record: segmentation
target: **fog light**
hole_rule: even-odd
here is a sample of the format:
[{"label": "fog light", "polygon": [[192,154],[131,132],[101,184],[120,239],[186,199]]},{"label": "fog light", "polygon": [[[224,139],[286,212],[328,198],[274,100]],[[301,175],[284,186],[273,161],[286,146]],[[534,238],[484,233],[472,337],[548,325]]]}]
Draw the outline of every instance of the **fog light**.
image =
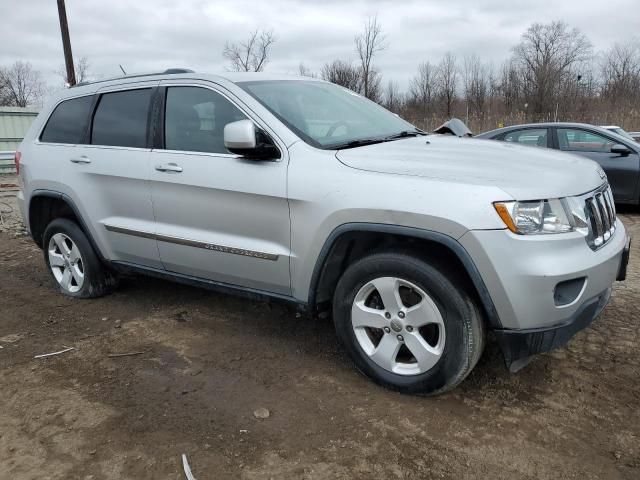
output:
[{"label": "fog light", "polygon": [[581,277],[579,278],[573,279],[561,282],[557,284],[554,290],[554,302],[556,306],[565,306],[574,302],[578,297],[582,291],[586,282],[586,277]]}]

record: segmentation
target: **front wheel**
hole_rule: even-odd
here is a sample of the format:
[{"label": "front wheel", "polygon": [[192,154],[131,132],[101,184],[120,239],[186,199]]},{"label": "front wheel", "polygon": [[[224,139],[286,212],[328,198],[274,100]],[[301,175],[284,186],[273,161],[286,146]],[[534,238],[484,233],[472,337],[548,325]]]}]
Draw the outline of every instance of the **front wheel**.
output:
[{"label": "front wheel", "polygon": [[454,272],[447,271],[447,267],[435,266],[409,254],[379,253],[361,259],[349,267],[338,282],[333,303],[334,321],[338,337],[357,367],[365,374],[383,386],[406,393],[436,394],[452,389],[468,375],[479,359],[484,345],[483,321],[475,303]]}]

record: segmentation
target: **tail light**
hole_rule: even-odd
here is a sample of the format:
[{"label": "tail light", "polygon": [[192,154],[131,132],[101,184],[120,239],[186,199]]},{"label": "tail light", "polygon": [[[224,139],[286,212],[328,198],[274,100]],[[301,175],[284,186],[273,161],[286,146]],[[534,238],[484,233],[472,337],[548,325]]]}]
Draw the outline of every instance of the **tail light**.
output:
[{"label": "tail light", "polygon": [[21,173],[20,172],[20,168],[21,152],[17,151],[16,150],[14,157],[14,161],[17,174]]}]

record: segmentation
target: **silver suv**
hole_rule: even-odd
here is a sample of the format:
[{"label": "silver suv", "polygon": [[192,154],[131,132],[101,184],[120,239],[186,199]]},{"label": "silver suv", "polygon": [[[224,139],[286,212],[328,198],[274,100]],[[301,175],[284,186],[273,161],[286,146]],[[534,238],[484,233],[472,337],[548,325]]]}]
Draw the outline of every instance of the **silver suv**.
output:
[{"label": "silver suv", "polygon": [[374,103],[344,88],[315,79],[258,74],[228,73],[217,76],[174,70],[163,73],[96,82],[67,89],[42,110],[16,155],[22,189],[19,198],[25,222],[61,292],[72,297],[89,298],[105,294],[114,286],[118,273],[134,271],[231,292],[286,301],[312,313],[332,312],[338,337],[358,368],[378,383],[403,392],[437,393],[452,389],[468,375],[481,356],[487,331],[494,333],[512,370],[522,367],[531,355],[558,347],[591,322],[607,304],[614,280],[624,278],[629,244],[623,224],[618,220],[605,174],[593,161],[552,151],[476,140],[427,134]]}]

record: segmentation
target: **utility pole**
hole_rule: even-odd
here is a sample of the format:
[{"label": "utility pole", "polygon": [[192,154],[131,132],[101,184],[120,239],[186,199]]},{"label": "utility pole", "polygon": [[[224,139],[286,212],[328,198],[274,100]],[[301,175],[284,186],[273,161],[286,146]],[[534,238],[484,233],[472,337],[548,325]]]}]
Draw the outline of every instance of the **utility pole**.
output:
[{"label": "utility pole", "polygon": [[57,0],[60,27],[61,31],[67,77],[67,82],[70,87],[76,84],[75,72],[68,27],[65,4],[64,0]]}]

